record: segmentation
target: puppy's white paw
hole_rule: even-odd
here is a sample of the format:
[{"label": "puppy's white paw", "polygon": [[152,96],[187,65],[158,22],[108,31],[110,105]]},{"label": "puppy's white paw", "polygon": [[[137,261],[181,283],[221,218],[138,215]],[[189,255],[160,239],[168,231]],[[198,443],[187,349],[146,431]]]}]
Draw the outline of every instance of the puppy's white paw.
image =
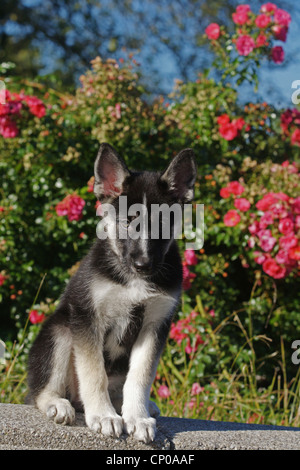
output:
[{"label": "puppy's white paw", "polygon": [[123,431],[123,421],[121,417],[117,415],[108,417],[103,417],[96,415],[86,416],[86,421],[87,425],[92,431],[97,432],[101,432],[105,436],[120,437]]},{"label": "puppy's white paw", "polygon": [[68,400],[61,398],[63,399],[58,399],[54,402],[49,404],[46,414],[48,418],[53,420],[55,423],[65,425],[72,425],[75,420],[75,411]]},{"label": "puppy's white paw", "polygon": [[156,420],[151,417],[142,418],[138,417],[132,417],[127,419],[123,418],[124,420],[124,424],[125,430],[127,434],[131,435],[136,439],[144,442],[147,444],[153,441],[155,437],[156,427]]}]

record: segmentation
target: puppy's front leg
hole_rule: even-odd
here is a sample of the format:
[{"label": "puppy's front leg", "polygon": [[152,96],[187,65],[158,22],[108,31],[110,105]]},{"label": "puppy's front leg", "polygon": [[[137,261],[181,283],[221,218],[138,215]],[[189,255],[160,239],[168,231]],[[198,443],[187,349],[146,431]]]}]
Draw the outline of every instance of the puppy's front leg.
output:
[{"label": "puppy's front leg", "polygon": [[125,429],[128,434],[132,434],[136,439],[148,443],[154,440],[156,428],[156,420],[149,415],[149,399],[151,386],[154,379],[156,369],[160,353],[160,349],[155,332],[143,327],[132,349],[130,360],[130,365],[123,391],[123,400],[122,413]]},{"label": "puppy's front leg", "polygon": [[86,423],[89,428],[96,432],[100,432],[104,435],[119,437],[122,433],[123,427],[122,418],[116,412],[111,403],[108,391],[108,380],[104,365],[104,360],[101,345],[90,344],[85,343],[83,344],[74,344],[74,350],[76,369],[78,375],[80,396],[84,406]]}]

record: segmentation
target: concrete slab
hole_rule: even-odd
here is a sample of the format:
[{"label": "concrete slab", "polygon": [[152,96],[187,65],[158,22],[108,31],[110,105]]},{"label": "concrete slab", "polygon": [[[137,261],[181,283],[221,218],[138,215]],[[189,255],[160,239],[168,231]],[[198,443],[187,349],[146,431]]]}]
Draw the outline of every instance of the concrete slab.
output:
[{"label": "concrete slab", "polygon": [[85,426],[84,417],[81,413],[77,413],[75,425],[71,426],[58,425],[49,420],[34,407],[26,405],[0,404],[0,450],[95,450],[124,451],[149,450],[153,451],[186,450],[214,450],[218,449],[237,450],[262,449],[269,450],[273,449],[282,450],[291,449],[300,451],[300,428],[294,428],[208,421],[174,418],[159,417],[157,421],[158,429],[155,441],[150,446],[137,441],[130,437],[124,435],[119,439],[104,437],[91,431]]}]

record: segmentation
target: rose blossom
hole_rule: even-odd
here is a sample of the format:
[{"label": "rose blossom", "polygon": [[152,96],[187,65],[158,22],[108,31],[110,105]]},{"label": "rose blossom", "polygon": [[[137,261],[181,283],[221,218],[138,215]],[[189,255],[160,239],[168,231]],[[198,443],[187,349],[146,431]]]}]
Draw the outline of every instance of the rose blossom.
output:
[{"label": "rose blossom", "polygon": [[299,261],[300,259],[300,245],[296,246],[295,246],[289,249],[289,257],[293,260]]},{"label": "rose blossom", "polygon": [[267,212],[269,211],[265,212],[261,218],[260,217],[259,226],[262,229],[268,228],[266,227],[270,225],[274,222],[271,212]]},{"label": "rose blossom", "polygon": [[191,395],[194,396],[192,395],[197,395],[201,393],[204,389],[204,387],[201,387],[199,383],[193,383],[191,390]]},{"label": "rose blossom", "polygon": [[278,263],[281,264],[287,264],[289,261],[289,256],[287,251],[282,249],[280,249],[277,254],[275,258]]},{"label": "rose blossom", "polygon": [[271,258],[270,258],[263,262],[263,269],[265,273],[269,275],[275,279],[279,279],[284,277],[286,273],[286,269],[278,264],[277,264],[275,260]]},{"label": "rose blossom", "polygon": [[259,223],[258,221],[254,221],[253,223],[249,225],[248,229],[251,234],[255,234],[259,231],[260,225],[259,227]]},{"label": "rose blossom", "polygon": [[236,225],[240,222],[241,218],[237,211],[233,209],[231,210],[229,210],[225,215],[223,220],[225,225],[229,227],[232,227]]},{"label": "rose blossom", "polygon": [[255,47],[255,42],[253,38],[251,36],[247,35],[243,35],[239,36],[236,42],[236,48],[240,55],[247,56],[252,52]]},{"label": "rose blossom", "polygon": [[293,232],[294,225],[292,220],[290,218],[286,217],[286,218],[281,219],[278,226],[279,230],[282,234],[286,235],[292,232]]},{"label": "rose blossom", "polygon": [[205,32],[208,38],[211,39],[216,40],[219,38],[220,34],[220,26],[216,23],[211,23],[206,27]]},{"label": "rose blossom", "polygon": [[279,243],[280,247],[286,250],[296,246],[298,242],[297,236],[289,234],[291,235],[286,235],[282,237],[279,238]]},{"label": "rose blossom", "polygon": [[283,42],[285,42],[287,37],[288,27],[286,26],[275,25],[272,27],[272,31],[274,32],[275,39],[280,40]]},{"label": "rose blossom", "polygon": [[239,198],[234,201],[234,206],[238,209],[243,212],[246,212],[251,206],[250,202],[245,198]]},{"label": "rose blossom", "polygon": [[291,142],[293,145],[297,145],[300,146],[300,129],[296,128],[298,129],[295,129],[291,137]]},{"label": "rose blossom", "polygon": [[279,8],[275,11],[274,15],[274,19],[275,23],[279,24],[282,26],[289,26],[289,25],[291,21],[291,17],[289,13],[282,9],[279,9]]},{"label": "rose blossom", "polygon": [[275,237],[269,236],[262,236],[261,235],[259,244],[262,249],[266,252],[270,252],[273,248],[275,245],[277,241]]},{"label": "rose blossom", "polygon": [[185,260],[188,266],[189,265],[197,265],[198,261],[198,260],[194,251],[195,250],[185,250],[184,255]]}]

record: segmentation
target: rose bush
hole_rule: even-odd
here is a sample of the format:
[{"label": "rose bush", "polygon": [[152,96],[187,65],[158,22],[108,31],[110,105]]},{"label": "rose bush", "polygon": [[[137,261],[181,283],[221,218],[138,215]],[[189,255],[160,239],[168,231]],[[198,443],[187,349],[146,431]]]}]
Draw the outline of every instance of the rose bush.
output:
[{"label": "rose bush", "polygon": [[[210,24],[204,32],[216,56],[214,64],[221,72],[221,80],[217,81],[205,73],[190,83],[177,82],[168,102],[162,98],[145,101],[145,91],[140,84],[138,66],[134,61],[94,59],[90,68],[80,79],[81,85],[73,96],[45,86],[11,78],[7,80],[6,104],[0,106],[0,172],[2,180],[0,207],[0,257],[1,337],[7,344],[17,336],[22,343],[23,361],[18,362],[19,372],[24,375],[26,354],[41,322],[54,310],[60,294],[96,235],[97,206],[93,191],[93,163],[101,141],[105,140],[117,148],[132,169],[163,169],[169,159],[184,147],[193,147],[197,156],[199,178],[196,183],[195,202],[205,204],[205,236],[203,248],[197,251],[185,250],[184,240],[179,242],[183,261],[183,299],[177,315],[173,321],[166,350],[159,367],[153,391],[158,403],[174,405],[177,391],[184,388],[186,393],[176,401],[182,402],[181,414],[208,417],[212,415],[209,408],[216,398],[216,390],[225,390],[241,373],[243,379],[232,392],[241,396],[253,387],[253,379],[259,388],[268,387],[280,362],[283,341],[289,344],[300,335],[299,312],[299,189],[300,113],[299,109],[278,109],[264,102],[240,104],[237,96],[241,82],[257,83],[256,70],[264,57],[281,62],[283,56],[276,41],[286,42],[290,21],[289,14],[272,3],[265,3],[256,15],[248,5],[239,5],[233,15],[233,33],[226,32],[223,25]],[[286,373],[293,383],[295,367],[289,361]],[[29,334],[19,333],[28,322]]]}]

